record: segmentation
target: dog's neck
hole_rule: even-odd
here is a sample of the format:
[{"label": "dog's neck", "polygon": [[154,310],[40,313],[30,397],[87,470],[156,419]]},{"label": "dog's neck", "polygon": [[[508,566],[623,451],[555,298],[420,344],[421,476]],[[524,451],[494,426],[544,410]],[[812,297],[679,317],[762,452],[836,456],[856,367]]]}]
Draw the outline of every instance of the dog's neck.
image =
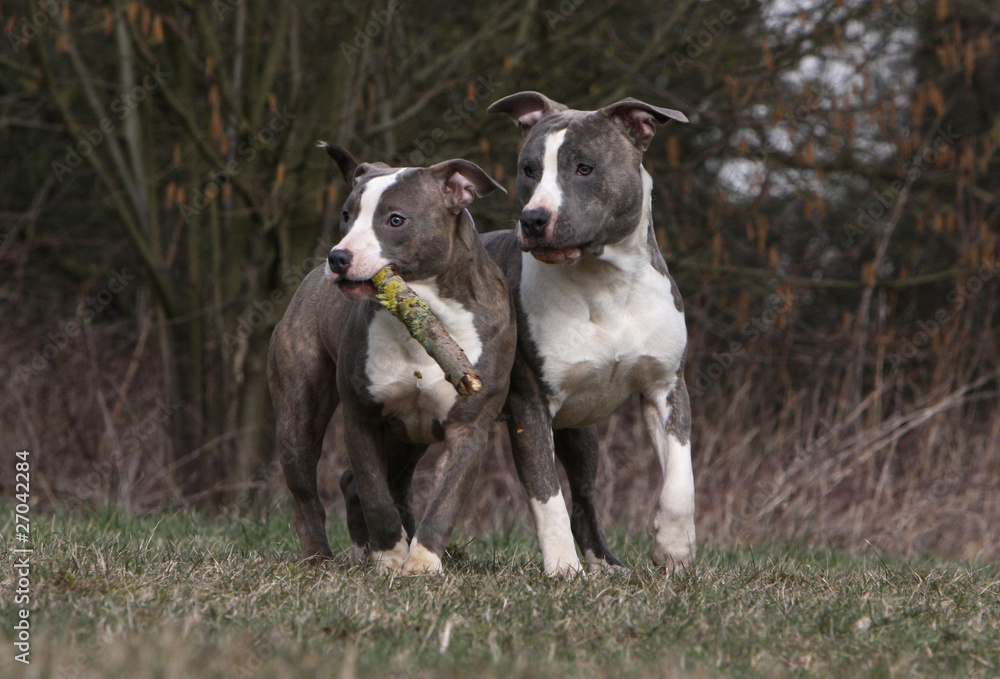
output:
[{"label": "dog's neck", "polygon": [[[455,234],[446,257],[448,261],[440,275],[433,277],[434,282],[440,291],[441,296],[467,304],[470,300],[474,300],[484,269],[484,263],[490,261],[481,243],[472,218],[467,210],[463,210],[457,217],[458,221]],[[425,281],[414,281],[419,283]]]}]

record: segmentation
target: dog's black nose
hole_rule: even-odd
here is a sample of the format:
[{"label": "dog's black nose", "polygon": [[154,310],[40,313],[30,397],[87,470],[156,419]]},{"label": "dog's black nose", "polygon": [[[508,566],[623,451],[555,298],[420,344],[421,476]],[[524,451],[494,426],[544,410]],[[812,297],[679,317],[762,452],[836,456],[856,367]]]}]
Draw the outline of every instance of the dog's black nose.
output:
[{"label": "dog's black nose", "polygon": [[330,269],[335,273],[341,275],[345,275],[351,264],[353,256],[350,251],[342,249],[333,249],[330,253],[328,259]]},{"label": "dog's black nose", "polygon": [[532,208],[523,210],[520,217],[520,224],[525,234],[530,237],[536,238],[543,235],[546,227],[552,217],[550,211],[544,208]]}]

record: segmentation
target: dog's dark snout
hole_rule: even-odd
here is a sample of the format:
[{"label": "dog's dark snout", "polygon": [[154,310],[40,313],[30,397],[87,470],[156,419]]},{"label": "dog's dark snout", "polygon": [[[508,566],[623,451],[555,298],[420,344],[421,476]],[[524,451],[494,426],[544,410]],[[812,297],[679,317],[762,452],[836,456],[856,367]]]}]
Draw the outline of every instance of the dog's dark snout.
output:
[{"label": "dog's dark snout", "polygon": [[532,208],[523,210],[520,217],[520,224],[525,234],[530,237],[536,238],[543,235],[546,227],[552,217],[550,211],[544,208]]},{"label": "dog's dark snout", "polygon": [[333,249],[330,253],[328,259],[330,269],[335,273],[344,276],[348,270],[351,264],[353,256],[351,252],[343,249]]}]

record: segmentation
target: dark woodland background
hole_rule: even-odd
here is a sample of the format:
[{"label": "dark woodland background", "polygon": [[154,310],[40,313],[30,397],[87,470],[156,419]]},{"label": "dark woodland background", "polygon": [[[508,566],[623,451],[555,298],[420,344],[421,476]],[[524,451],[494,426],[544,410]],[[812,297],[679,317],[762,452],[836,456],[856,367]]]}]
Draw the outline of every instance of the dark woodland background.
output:
[{"label": "dark woodland background", "polygon": [[[726,543],[792,539],[857,548],[989,559],[1000,557],[1000,270],[997,263],[1000,182],[1000,3],[972,0],[679,2],[570,0],[488,2],[195,0],[94,2],[0,2],[0,302],[0,434],[3,454],[31,450],[35,502],[57,510],[114,506],[133,513],[192,504],[242,512],[282,504],[286,491],[274,455],[264,362],[270,334],[299,281],[335,243],[343,184],[316,139],[340,142],[362,159],[414,166],[462,156],[482,165],[512,192],[519,133],[507,118],[487,115],[485,107],[506,94],[533,88],[575,108],[594,109],[628,96],[684,111],[692,122],[660,127],[644,161],[654,180],[654,220],[662,249],[686,299],[700,539]],[[601,496],[607,518],[635,527],[647,525],[659,471],[631,405],[606,424]],[[470,532],[529,525],[503,434],[496,437],[466,521]],[[472,206],[480,230],[509,228],[517,219],[514,199],[492,196]],[[336,417],[321,474],[327,499],[337,505],[336,475],[345,461]],[[13,493],[13,472],[2,474],[0,491]],[[431,455],[418,482],[426,489],[433,468]]]}]

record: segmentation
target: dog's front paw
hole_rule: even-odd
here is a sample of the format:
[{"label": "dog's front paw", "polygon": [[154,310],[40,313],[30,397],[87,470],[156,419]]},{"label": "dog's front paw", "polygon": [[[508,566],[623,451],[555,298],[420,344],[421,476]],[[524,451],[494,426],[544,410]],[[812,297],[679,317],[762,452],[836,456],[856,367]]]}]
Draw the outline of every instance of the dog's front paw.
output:
[{"label": "dog's front paw", "polygon": [[604,559],[598,558],[586,561],[586,569],[588,574],[608,574],[629,573],[630,569],[620,564],[614,564],[610,563]]},{"label": "dog's front paw", "polygon": [[409,552],[409,547],[406,538],[403,537],[389,550],[372,551],[370,556],[375,565],[379,573],[388,573],[400,570],[405,562]]},{"label": "dog's front paw", "polygon": [[442,563],[440,557],[432,551],[421,545],[418,541],[414,540],[410,548],[408,556],[402,566],[402,570],[403,574],[423,574],[438,573],[442,571]]},{"label": "dog's front paw", "polygon": [[544,571],[546,575],[555,576],[573,575],[585,572],[575,551],[560,555],[556,558],[550,559],[544,559]]},{"label": "dog's front paw", "polygon": [[367,544],[362,545],[354,544],[352,546],[352,551],[353,557],[356,563],[361,564],[365,563],[369,557],[369,549]]},{"label": "dog's front paw", "polygon": [[653,563],[668,575],[677,570],[683,569],[690,565],[696,555],[694,517],[682,517],[665,520],[661,518],[657,522],[656,542],[653,553]]},{"label": "dog's front paw", "polygon": [[695,554],[695,549],[686,550],[686,553],[676,553],[670,554],[661,551],[659,547],[655,547],[653,554],[653,561],[662,573],[669,575],[686,568],[692,564]]}]

